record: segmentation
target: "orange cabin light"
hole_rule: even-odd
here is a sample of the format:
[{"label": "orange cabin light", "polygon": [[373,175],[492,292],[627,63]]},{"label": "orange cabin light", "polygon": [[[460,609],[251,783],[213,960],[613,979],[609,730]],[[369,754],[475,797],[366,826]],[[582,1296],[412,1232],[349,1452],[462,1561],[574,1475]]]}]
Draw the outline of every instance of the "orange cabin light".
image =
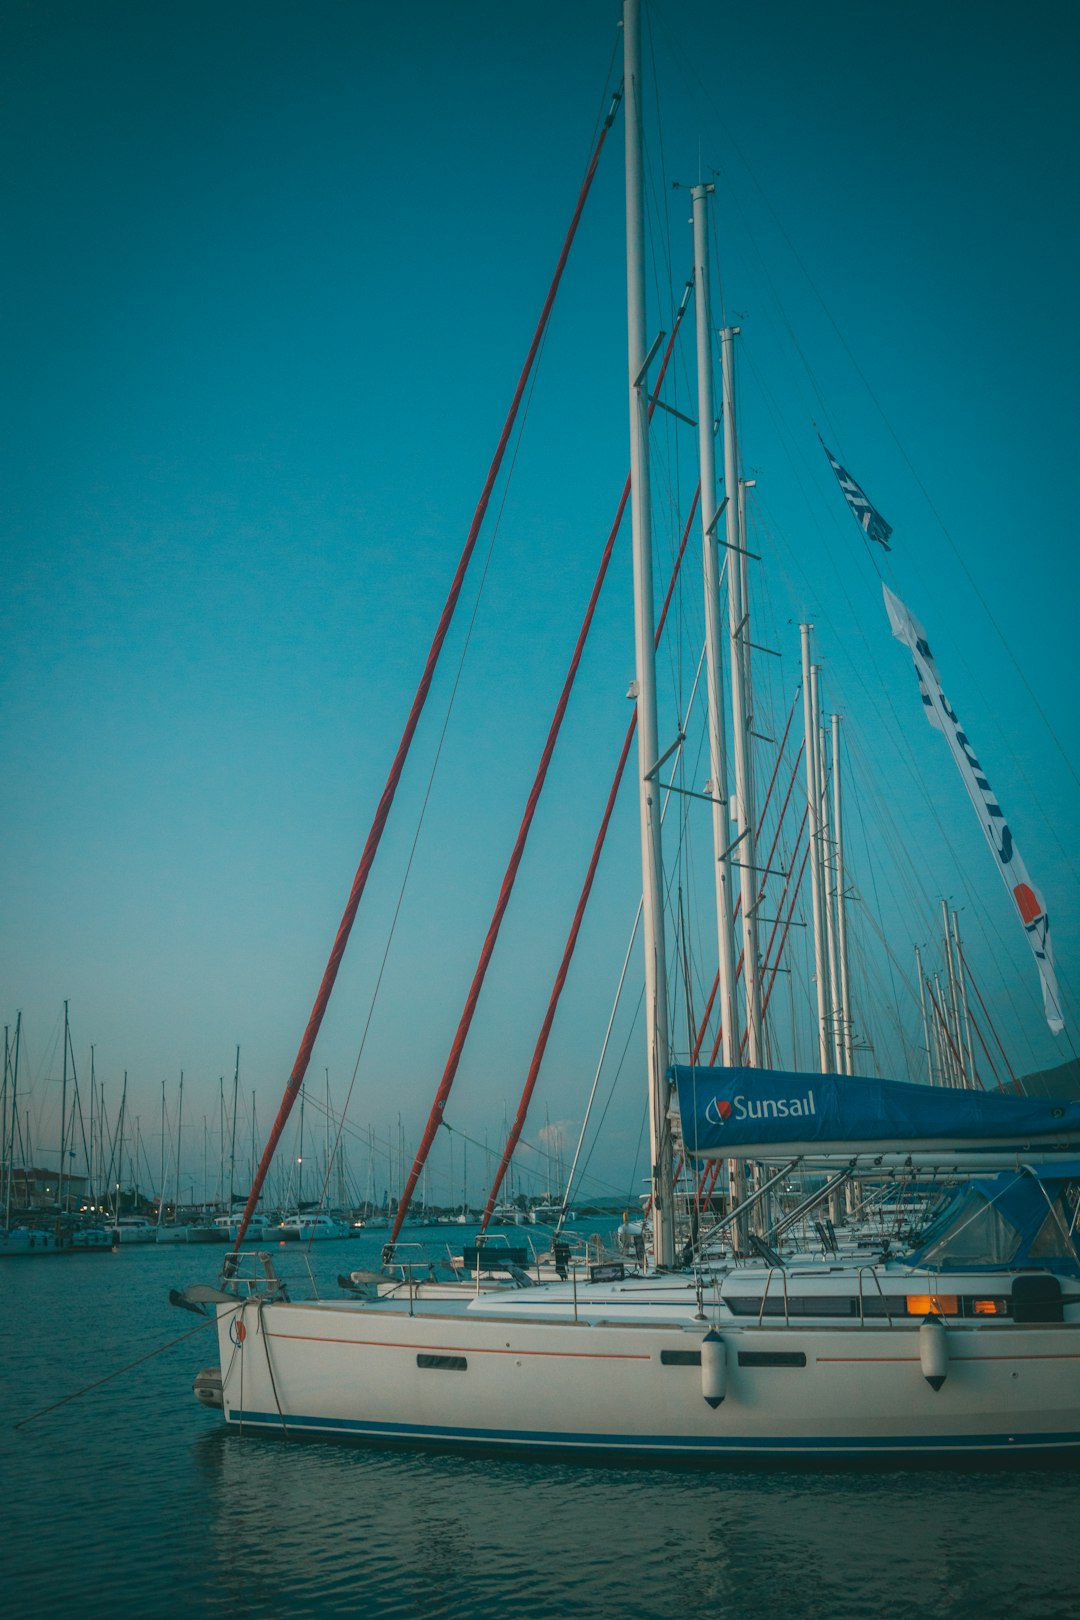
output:
[{"label": "orange cabin light", "polygon": [[994,1298],[982,1299],[976,1298],[973,1302],[973,1310],[975,1315],[988,1315],[1005,1314],[1004,1302]]},{"label": "orange cabin light", "polygon": [[909,1295],[906,1299],[907,1314],[924,1316],[929,1314],[954,1315],[958,1313],[958,1297],[954,1295]]}]

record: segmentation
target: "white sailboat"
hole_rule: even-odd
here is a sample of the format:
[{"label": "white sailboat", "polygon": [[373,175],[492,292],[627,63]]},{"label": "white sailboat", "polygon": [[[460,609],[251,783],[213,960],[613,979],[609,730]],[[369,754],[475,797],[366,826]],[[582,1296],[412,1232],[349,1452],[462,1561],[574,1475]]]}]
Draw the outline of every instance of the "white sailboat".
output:
[{"label": "white sailboat", "polygon": [[[222,1288],[191,1295],[216,1310],[220,1361],[197,1381],[198,1395],[233,1425],[297,1436],[328,1433],[376,1443],[723,1462],[741,1458],[1032,1456],[1080,1449],[1080,1161],[1062,1156],[1064,1145],[1080,1149],[1080,1109],[992,1097],[972,1115],[940,1106],[960,1095],[938,1092],[921,1120],[929,1086],[902,1085],[912,1109],[898,1121],[892,1095],[853,1075],[848,1025],[822,1007],[819,1030],[822,1064],[833,1076],[777,1075],[764,1068],[753,897],[746,885],[754,817],[739,723],[734,740],[746,979],[748,1068],[737,1066],[730,873],[717,853],[722,976],[727,1042],[722,1069],[673,1069],[667,1028],[647,429],[649,353],[644,298],[639,0],[626,0],[624,12],[630,402],[636,665],[649,1117],[653,1174],[651,1263],[632,1273],[618,1265],[572,1268],[566,1280],[496,1290],[408,1287],[338,1300],[293,1301],[267,1263],[231,1256]],[[929,1157],[979,1143],[987,1164],[1012,1167],[971,1181],[921,1247],[900,1257],[785,1258],[757,1238],[758,1262],[680,1265],[673,1169],[672,1078],[678,1081],[682,1147],[691,1158],[774,1164],[758,1193],[805,1162],[878,1171],[890,1149],[909,1159],[921,1134]],[[726,526],[729,558],[746,554],[739,522],[731,371],[724,366]],[[745,582],[732,586],[730,646],[736,717],[745,715]],[[702,522],[707,555],[719,520],[704,443]],[[717,691],[711,733],[713,782],[726,781]],[[719,624],[713,623],[710,683],[720,682]],[[823,794],[809,752],[810,804],[820,809]],[[822,935],[820,896],[815,900],[815,936]],[[831,1006],[844,1007],[839,973]],[[703,215],[705,187],[698,187],[694,211]]]},{"label": "white sailboat", "polygon": [[[327,1215],[314,1212],[293,1212],[285,1215],[277,1226],[266,1228],[266,1235],[275,1237],[282,1241],[293,1241],[307,1243],[351,1237],[351,1228]],[[232,1217],[234,1224],[229,1235],[235,1237],[240,1229],[240,1218]]]}]

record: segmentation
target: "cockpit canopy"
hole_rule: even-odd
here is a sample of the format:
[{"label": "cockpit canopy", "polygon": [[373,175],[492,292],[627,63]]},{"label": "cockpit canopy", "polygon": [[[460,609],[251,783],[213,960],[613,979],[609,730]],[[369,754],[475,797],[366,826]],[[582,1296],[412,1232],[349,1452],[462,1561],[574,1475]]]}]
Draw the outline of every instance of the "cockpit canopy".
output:
[{"label": "cockpit canopy", "polygon": [[1032,1266],[1080,1275],[1080,1160],[1066,1164],[1009,1171],[993,1177],[976,1177],[959,1188],[954,1198],[925,1233],[920,1247],[906,1258],[911,1265],[941,1269],[971,1269]]}]

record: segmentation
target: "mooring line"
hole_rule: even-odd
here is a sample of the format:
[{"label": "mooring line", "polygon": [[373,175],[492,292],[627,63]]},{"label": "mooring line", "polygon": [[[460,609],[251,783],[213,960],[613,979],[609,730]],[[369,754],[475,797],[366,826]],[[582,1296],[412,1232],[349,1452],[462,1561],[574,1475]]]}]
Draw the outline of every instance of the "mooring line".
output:
[{"label": "mooring line", "polygon": [[67,1403],[77,1399],[126,1372],[130,1371],[152,1358],[170,1349],[211,1325],[216,1324],[216,1316],[209,1316],[196,1327],[146,1354],[129,1364],[112,1372],[80,1389],[65,1396],[14,1424],[13,1429],[19,1429]]}]

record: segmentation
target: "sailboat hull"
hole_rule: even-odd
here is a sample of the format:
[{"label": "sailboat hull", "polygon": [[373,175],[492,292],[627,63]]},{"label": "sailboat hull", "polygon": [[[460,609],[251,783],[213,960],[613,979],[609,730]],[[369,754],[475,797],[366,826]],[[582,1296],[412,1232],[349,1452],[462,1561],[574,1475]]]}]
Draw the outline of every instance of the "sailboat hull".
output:
[{"label": "sailboat hull", "polygon": [[704,1391],[700,1347],[711,1324],[545,1320],[448,1308],[417,1313],[335,1302],[249,1302],[219,1307],[224,1418],[230,1423],[291,1436],[330,1435],[369,1443],[725,1463],[744,1458],[934,1458],[1061,1453],[1080,1450],[1080,1323],[1030,1326],[1012,1323],[948,1328],[948,1374],[936,1389],[927,1382],[920,1359],[919,1322],[876,1327],[721,1326],[727,1362],[726,1392],[715,1405]]}]

